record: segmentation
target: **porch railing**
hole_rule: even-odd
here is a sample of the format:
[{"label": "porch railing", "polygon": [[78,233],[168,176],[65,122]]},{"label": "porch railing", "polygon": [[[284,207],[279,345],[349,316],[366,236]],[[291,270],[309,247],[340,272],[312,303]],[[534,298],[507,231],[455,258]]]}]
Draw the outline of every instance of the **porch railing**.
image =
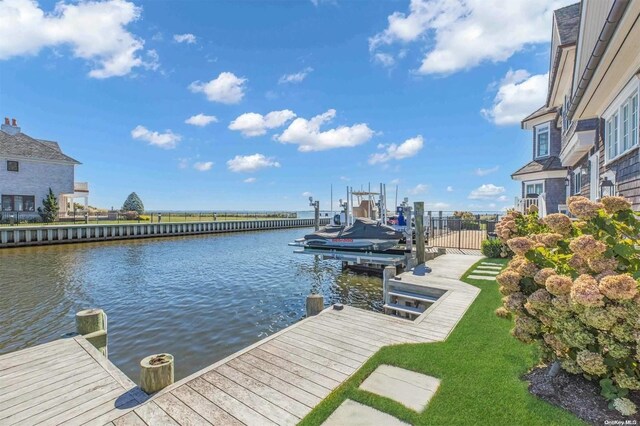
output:
[{"label": "porch railing", "polygon": [[516,197],[515,200],[514,207],[516,211],[518,211],[524,214],[528,212],[531,206],[536,206],[538,209],[538,213],[540,217],[546,216],[547,211],[546,198],[546,194],[542,193],[536,197],[522,197],[524,198]]}]

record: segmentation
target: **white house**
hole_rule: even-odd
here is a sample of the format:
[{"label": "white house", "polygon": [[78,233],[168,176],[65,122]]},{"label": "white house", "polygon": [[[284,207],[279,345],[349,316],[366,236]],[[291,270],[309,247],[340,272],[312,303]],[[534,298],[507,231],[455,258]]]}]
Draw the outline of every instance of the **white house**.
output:
[{"label": "white house", "polygon": [[74,176],[75,166],[81,163],[62,152],[57,142],[38,139],[29,136],[22,132],[15,119],[10,120],[6,118],[0,128],[0,203],[2,214],[0,218],[7,220],[9,216],[29,218],[37,216],[37,209],[42,206],[42,201],[48,194],[50,188],[58,199],[60,207],[60,215],[66,215],[69,209],[73,209],[73,199],[82,198],[87,207],[89,191],[87,182],[74,182]]}]

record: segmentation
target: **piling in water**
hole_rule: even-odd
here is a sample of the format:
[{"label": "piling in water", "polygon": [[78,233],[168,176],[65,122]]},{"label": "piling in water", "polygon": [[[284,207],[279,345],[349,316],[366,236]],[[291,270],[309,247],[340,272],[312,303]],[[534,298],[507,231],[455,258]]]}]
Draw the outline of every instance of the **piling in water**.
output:
[{"label": "piling in water", "polygon": [[108,350],[107,346],[108,342],[107,331],[107,317],[105,312],[101,309],[88,309],[77,312],[76,315],[76,332],[81,335],[91,344],[97,349],[106,357],[108,356]]},{"label": "piling in water", "polygon": [[152,394],[157,392],[174,383],[174,357],[170,354],[157,354],[149,356],[141,360],[140,365],[140,387],[146,394]]},{"label": "piling in water", "polygon": [[307,296],[306,303],[306,312],[307,318],[318,314],[324,309],[324,300],[322,295],[318,294],[312,294]]}]

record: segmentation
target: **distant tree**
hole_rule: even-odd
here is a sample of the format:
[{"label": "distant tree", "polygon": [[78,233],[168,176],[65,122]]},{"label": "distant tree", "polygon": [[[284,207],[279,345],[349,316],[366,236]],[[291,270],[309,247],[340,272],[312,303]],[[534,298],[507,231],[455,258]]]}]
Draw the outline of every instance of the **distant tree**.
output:
[{"label": "distant tree", "polygon": [[142,201],[138,195],[133,191],[127,198],[124,203],[122,207],[122,211],[134,211],[141,215],[144,211],[144,205]]},{"label": "distant tree", "polygon": [[44,222],[53,222],[57,219],[59,210],[59,206],[58,201],[53,192],[51,188],[49,188],[49,192],[46,198],[44,198],[42,202],[43,206],[38,208],[38,213],[41,217]]}]

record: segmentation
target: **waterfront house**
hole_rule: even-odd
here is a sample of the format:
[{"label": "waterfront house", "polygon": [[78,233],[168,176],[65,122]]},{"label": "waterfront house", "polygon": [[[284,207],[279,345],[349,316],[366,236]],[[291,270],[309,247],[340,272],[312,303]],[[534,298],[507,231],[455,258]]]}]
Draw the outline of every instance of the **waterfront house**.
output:
[{"label": "waterfront house", "polygon": [[6,118],[0,128],[0,199],[2,214],[1,219],[8,221],[12,215],[16,219],[38,217],[37,209],[42,206],[42,201],[48,194],[50,187],[58,199],[60,207],[60,214],[65,215],[68,211],[73,210],[73,199],[82,198],[86,209],[89,193],[87,182],[74,182],[75,165],[81,164],[76,160],[64,154],[57,142],[34,138],[22,132],[15,119],[10,120]]},{"label": "waterfront house", "polygon": [[624,0],[586,0],[557,10],[553,14],[548,92],[545,105],[522,121],[522,128],[532,131],[534,160],[513,174],[512,178],[522,182],[521,196],[516,201],[516,208],[523,210],[531,204],[537,204],[543,214],[565,210],[567,196],[581,195],[596,201],[604,195],[620,194],[631,200],[636,210],[640,208],[640,155],[638,151],[640,70],[640,2]]}]

